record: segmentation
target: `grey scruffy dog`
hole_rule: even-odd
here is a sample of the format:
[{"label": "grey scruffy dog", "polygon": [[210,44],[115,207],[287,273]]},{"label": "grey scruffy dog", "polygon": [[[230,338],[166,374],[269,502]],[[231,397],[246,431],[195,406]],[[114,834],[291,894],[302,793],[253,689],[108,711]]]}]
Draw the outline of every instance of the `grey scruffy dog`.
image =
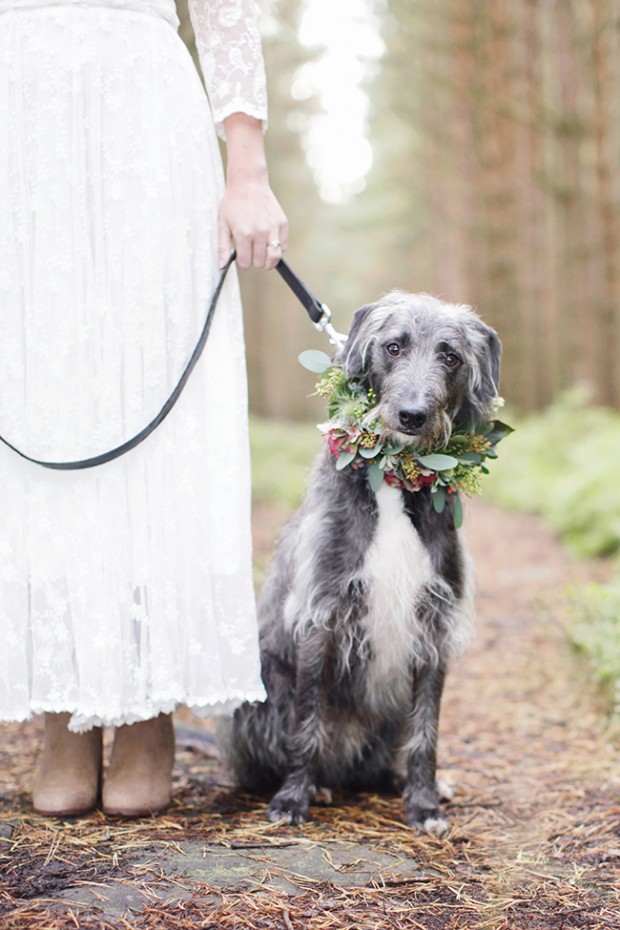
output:
[{"label": "grey scruffy dog", "polygon": [[[325,449],[315,465],[304,502],[285,529],[259,601],[261,655],[267,702],[244,704],[234,715],[230,750],[232,766],[240,785],[249,790],[278,789],[268,806],[269,819],[303,823],[318,787],[378,790],[398,785],[403,790],[405,818],[410,825],[441,835],[447,825],[440,813],[436,769],[437,729],[442,691],[448,663],[468,642],[473,596],[472,570],[461,532],[454,529],[451,495],[442,514],[434,511],[428,487],[412,493],[385,485],[373,493],[363,469],[335,469],[335,458]],[[498,336],[467,307],[444,303],[429,296],[394,291],[379,302],[357,310],[345,347],[334,358],[350,376],[374,388],[386,434],[419,449],[446,444],[453,426],[472,429],[490,419],[498,388],[501,347]]]}]

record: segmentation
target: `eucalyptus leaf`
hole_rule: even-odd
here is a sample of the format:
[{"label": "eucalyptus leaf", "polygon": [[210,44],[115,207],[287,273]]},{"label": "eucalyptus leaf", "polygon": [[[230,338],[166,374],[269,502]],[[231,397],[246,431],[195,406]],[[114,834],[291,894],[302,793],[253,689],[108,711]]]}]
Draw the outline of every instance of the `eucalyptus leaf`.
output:
[{"label": "eucalyptus leaf", "polygon": [[501,420],[495,420],[493,423],[493,431],[500,432],[505,435],[509,435],[515,431],[515,429]]},{"label": "eucalyptus leaf", "polygon": [[456,457],[459,462],[470,465],[476,465],[480,464],[482,460],[482,456],[478,453],[474,452],[465,452],[457,455]]},{"label": "eucalyptus leaf", "polygon": [[405,443],[397,443],[399,444],[390,445],[385,447],[384,450],[387,455],[397,455],[405,449]]},{"label": "eucalyptus leaf", "polygon": [[330,357],[325,353],[319,350],[310,349],[306,350],[299,354],[298,360],[303,367],[312,372],[321,374],[332,365]]},{"label": "eucalyptus leaf", "polygon": [[435,453],[423,456],[416,456],[417,460],[423,467],[428,468],[434,471],[443,471],[451,469],[458,465],[458,460],[452,456],[439,453]]},{"label": "eucalyptus leaf", "polygon": [[455,529],[461,528],[463,524],[463,510],[461,498],[458,494],[455,494],[453,498],[453,520]]},{"label": "eucalyptus leaf", "polygon": [[442,513],[445,507],[446,497],[446,493],[444,489],[438,486],[433,492],[431,496],[432,501],[434,510],[438,513]]},{"label": "eucalyptus leaf", "polygon": [[380,442],[372,448],[365,448],[360,446],[358,450],[361,456],[366,459],[371,459],[376,457],[383,451]]},{"label": "eucalyptus leaf", "polygon": [[384,478],[384,473],[377,462],[372,462],[368,467],[367,473],[370,486],[375,493],[379,490],[382,485]]},{"label": "eucalyptus leaf", "polygon": [[490,428],[485,437],[494,445],[515,431],[513,428],[499,420],[496,420],[490,424]]},{"label": "eucalyptus leaf", "polygon": [[338,457],[336,465],[336,470],[342,470],[354,460],[355,456],[355,452],[348,452],[346,451],[341,453]]}]

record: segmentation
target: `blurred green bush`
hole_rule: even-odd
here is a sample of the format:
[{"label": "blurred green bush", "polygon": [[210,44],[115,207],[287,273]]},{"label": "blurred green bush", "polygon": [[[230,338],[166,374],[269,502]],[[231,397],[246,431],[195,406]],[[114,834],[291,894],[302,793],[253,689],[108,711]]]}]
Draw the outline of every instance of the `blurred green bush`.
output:
[{"label": "blurred green bush", "polygon": [[569,602],[572,618],[571,639],[576,648],[588,659],[593,675],[609,696],[613,712],[616,716],[620,715],[620,575],[609,585],[595,584],[581,586],[570,593]]},{"label": "blurred green bush", "polygon": [[250,423],[250,439],[252,462],[252,484],[254,501],[261,504],[283,505],[292,511],[300,503],[314,459],[321,446],[320,434],[312,422],[292,422],[252,417]]},{"label": "blurred green bush", "polygon": [[[573,390],[543,412],[523,419],[507,417],[518,428],[502,447],[483,488],[496,502],[512,509],[539,513],[561,536],[575,554],[581,557],[610,556],[617,558],[620,553],[620,413],[592,405],[584,390]],[[589,584],[572,589],[568,595],[570,618],[569,636],[573,644],[587,659],[594,677],[607,693],[614,713],[620,714],[620,575],[610,584]]]},{"label": "blurred green bush", "polygon": [[491,473],[482,488],[496,502],[512,509],[540,513],[562,537],[573,552],[581,557],[606,556],[620,553],[620,413],[590,404],[584,390],[573,390],[543,412],[521,419],[506,417],[518,429],[499,449],[499,460],[491,466]]}]

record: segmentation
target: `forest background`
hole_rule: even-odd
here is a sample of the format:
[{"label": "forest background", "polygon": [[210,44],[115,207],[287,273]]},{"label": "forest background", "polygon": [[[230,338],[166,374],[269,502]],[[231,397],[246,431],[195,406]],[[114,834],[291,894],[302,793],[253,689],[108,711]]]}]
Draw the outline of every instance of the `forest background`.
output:
[{"label": "forest background", "polygon": [[[264,4],[264,44],[270,95],[270,126],[266,137],[272,184],[290,219],[291,236],[287,260],[317,295],[333,309],[337,328],[346,329],[354,309],[395,287],[432,293],[449,300],[471,304],[501,335],[504,346],[502,393],[520,411],[541,409],[573,385],[586,385],[594,402],[620,408],[620,8],[618,0],[346,0],[322,4],[324,22],[314,29],[314,45],[300,39],[300,26],[314,0],[270,0]],[[336,30],[345,30],[349,16],[352,38],[361,18],[378,39],[369,55],[358,54],[359,86],[368,98],[366,139],[358,142],[372,149],[372,162],[356,193],[326,200],[321,197],[319,178],[308,162],[307,139],[324,103],[312,89],[312,67],[324,57]],[[297,352],[312,345],[325,346],[277,275],[243,274],[252,409],[257,414],[292,419],[313,417],[312,381],[296,362]],[[329,92],[337,97],[347,76],[344,63]],[[192,49],[191,30],[181,0],[182,34]]]},{"label": "forest background", "polygon": [[[335,327],[346,332],[355,309],[394,288],[433,293],[451,301],[470,304],[500,333],[504,348],[501,391],[507,402],[507,419],[517,426],[485,484],[484,492],[505,506],[542,514],[577,556],[604,556],[616,559],[609,583],[572,590],[566,612],[568,637],[584,653],[620,719],[620,362],[620,0],[260,0],[270,100],[270,122],[266,139],[272,184],[290,219],[289,263],[334,313]],[[276,273],[247,272],[242,275],[252,423],[254,505],[288,512],[299,500],[319,439],[308,422],[324,419],[323,403],[312,395],[315,378],[297,364],[298,352],[309,347],[329,348]],[[178,0],[182,36],[196,58],[185,0]]]}]

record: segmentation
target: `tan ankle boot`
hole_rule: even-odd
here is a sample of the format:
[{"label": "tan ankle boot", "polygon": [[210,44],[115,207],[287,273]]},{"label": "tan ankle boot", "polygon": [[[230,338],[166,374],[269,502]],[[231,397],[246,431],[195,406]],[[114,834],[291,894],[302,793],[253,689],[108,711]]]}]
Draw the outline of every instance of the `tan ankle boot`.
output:
[{"label": "tan ankle boot", "polygon": [[93,810],[98,804],[101,780],[102,736],[101,727],[77,735],[68,729],[69,713],[45,713],[45,733],[43,754],[33,788],[33,805],[36,812],[49,816],[67,817],[83,815]]},{"label": "tan ankle boot", "polygon": [[171,777],[174,760],[174,733],[171,715],[161,714],[153,719],[119,727],[115,731],[111,757],[103,788],[103,811],[112,816],[137,817],[146,816],[162,811],[169,805],[171,798]]}]

